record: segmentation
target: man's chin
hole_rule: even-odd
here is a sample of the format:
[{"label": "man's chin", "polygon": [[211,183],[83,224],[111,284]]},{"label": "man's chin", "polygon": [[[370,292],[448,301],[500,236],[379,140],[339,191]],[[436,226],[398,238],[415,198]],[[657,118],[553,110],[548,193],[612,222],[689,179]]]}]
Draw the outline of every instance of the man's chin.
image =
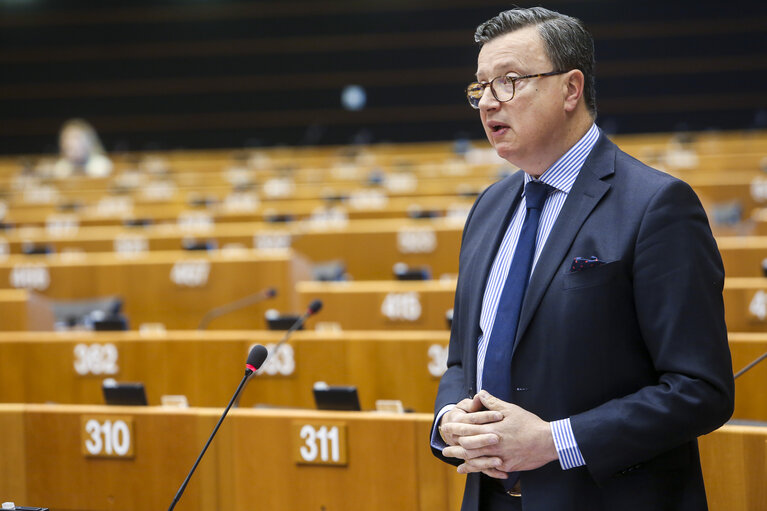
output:
[{"label": "man's chin", "polygon": [[513,164],[513,162],[516,152],[513,147],[509,144],[502,143],[498,143],[494,145],[495,151],[499,157]]}]

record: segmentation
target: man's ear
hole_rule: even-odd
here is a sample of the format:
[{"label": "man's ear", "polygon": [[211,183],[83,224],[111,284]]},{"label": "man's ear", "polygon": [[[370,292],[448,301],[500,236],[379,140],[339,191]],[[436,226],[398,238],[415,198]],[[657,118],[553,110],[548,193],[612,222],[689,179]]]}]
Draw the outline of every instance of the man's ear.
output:
[{"label": "man's ear", "polygon": [[585,79],[583,73],[579,70],[575,69],[566,74],[566,81],[564,85],[565,89],[564,107],[567,112],[571,112],[575,110],[584,92]]}]

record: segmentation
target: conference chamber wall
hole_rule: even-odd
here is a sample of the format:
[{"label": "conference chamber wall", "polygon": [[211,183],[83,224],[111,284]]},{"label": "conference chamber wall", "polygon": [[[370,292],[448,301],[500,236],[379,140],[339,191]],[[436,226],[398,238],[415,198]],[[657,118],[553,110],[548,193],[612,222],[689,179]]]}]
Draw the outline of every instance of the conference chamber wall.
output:
[{"label": "conference chamber wall", "polygon": [[[512,5],[506,1],[484,0],[291,1],[256,2],[208,0],[86,2],[82,1],[0,0],[0,154],[55,153],[58,129],[67,118],[82,117],[93,123],[109,151],[426,141],[484,138],[476,113],[466,103],[464,89],[476,71],[477,48],[472,41],[476,25]],[[544,6],[584,19],[596,39],[599,124],[610,133],[724,129],[764,129],[767,125],[767,46],[767,4],[760,2],[638,2],[550,0]]]}]

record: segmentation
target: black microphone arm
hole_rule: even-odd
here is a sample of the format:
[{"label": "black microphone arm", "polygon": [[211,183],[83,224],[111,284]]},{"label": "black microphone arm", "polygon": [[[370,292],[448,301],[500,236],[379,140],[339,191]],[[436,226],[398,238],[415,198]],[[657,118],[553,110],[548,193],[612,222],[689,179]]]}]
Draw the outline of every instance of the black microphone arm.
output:
[{"label": "black microphone arm", "polygon": [[206,443],[195,462],[190,471],[177,492],[168,510],[172,511],[184,492],[187,485],[222,423],[225,417],[243,388],[249,377],[263,364],[267,357],[268,351],[263,345],[256,345],[251,349],[246,362],[246,367],[244,376]]},{"label": "black microphone arm", "polygon": [[285,333],[281,339],[273,348],[269,353],[267,360],[268,360],[274,356],[282,345],[286,343],[294,331],[302,327],[307,318],[315,314],[321,309],[323,304],[321,300],[315,298],[309,305],[305,313],[297,319]]},{"label": "black microphone arm", "polygon": [[204,330],[211,321],[226,314],[260,302],[264,300],[272,298],[278,294],[275,288],[267,288],[256,293],[244,297],[232,302],[219,306],[208,311],[203,317],[197,327],[198,330]]},{"label": "black microphone arm", "polygon": [[759,357],[750,363],[738,372],[734,374],[734,379],[736,379],[751,369],[758,364],[767,357],[767,351]]}]

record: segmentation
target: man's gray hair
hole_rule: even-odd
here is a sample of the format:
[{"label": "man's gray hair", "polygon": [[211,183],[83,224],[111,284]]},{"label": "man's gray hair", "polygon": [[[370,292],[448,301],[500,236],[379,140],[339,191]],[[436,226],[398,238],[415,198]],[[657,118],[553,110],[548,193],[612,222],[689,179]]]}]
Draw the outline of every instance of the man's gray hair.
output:
[{"label": "man's gray hair", "polygon": [[[540,7],[516,8],[505,11],[478,26],[474,38],[480,46],[500,36],[528,26],[536,26],[545,48],[548,57],[556,70],[568,71],[574,69],[580,70],[584,75],[584,94],[585,103],[591,115],[595,118],[597,113],[596,106],[594,67],[595,63],[593,38],[579,19]],[[534,70],[533,72],[546,72],[552,70]]]}]

